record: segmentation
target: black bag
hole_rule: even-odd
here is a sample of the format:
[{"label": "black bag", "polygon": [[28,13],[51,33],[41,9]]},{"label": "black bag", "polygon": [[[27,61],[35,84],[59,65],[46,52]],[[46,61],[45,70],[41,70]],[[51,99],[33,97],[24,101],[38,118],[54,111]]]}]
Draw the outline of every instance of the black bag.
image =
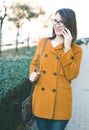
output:
[{"label": "black bag", "polygon": [[24,122],[28,122],[30,118],[31,120],[32,117],[32,107],[31,109],[32,105],[31,106],[32,101],[30,99],[30,97],[29,97],[25,100],[24,101],[22,104],[22,119]]},{"label": "black bag", "polygon": [[[33,116],[32,111],[32,96],[34,89],[35,85],[37,82],[37,81],[33,83],[32,88],[30,94],[22,103],[22,109],[21,114],[22,112],[22,117],[23,123],[27,124],[25,123],[30,122],[30,119],[31,121]],[[36,69],[37,72],[39,70],[40,60],[44,49],[47,42],[48,38],[47,38],[44,43],[42,48],[38,62]]]},{"label": "black bag", "polygon": [[22,119],[24,123],[25,123],[29,122],[32,117],[32,95],[34,87],[33,85],[31,91],[30,96],[27,97],[22,103]]}]

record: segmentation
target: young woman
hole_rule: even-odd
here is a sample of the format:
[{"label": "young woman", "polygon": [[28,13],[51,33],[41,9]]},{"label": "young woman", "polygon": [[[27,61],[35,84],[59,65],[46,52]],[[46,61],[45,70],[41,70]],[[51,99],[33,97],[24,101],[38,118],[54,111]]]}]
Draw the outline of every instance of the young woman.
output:
[{"label": "young woman", "polygon": [[80,70],[80,66],[82,55],[82,50],[80,46],[75,43],[76,37],[77,37],[77,33],[76,18],[75,13],[72,9],[64,8],[56,11],[54,20],[53,18],[52,20],[53,26],[53,36],[49,38],[46,45],[41,58],[40,63],[40,67],[39,72],[35,72],[36,67],[40,52],[42,48],[42,44],[43,44],[46,38],[42,38],[39,43],[37,49],[36,53],[31,63],[30,68],[30,74],[29,78],[31,82],[33,82],[39,78],[34,90],[32,104],[32,108],[35,120],[36,120],[39,130],[64,130],[67,124],[71,117],[72,113],[72,95],[71,80],[75,79],[78,75]]}]

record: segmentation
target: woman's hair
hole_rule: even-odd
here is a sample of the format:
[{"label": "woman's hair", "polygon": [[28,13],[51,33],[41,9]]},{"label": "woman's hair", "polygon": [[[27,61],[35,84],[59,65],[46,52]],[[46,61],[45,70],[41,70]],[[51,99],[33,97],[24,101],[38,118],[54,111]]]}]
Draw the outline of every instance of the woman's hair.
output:
[{"label": "woman's hair", "polygon": [[[58,12],[60,14],[64,23],[65,26],[67,26],[65,27],[69,29],[71,33],[73,38],[72,42],[74,42],[76,40],[77,36],[77,28],[76,17],[75,13],[72,9],[66,8],[62,8],[64,9],[60,9],[56,11],[55,16]],[[53,33],[51,39],[54,39],[56,36],[54,29],[53,28]]]}]

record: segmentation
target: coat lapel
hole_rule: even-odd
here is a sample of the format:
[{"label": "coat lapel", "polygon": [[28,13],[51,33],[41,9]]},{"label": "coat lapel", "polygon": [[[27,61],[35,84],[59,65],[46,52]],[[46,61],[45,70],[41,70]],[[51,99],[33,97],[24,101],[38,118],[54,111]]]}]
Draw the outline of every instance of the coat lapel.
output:
[{"label": "coat lapel", "polygon": [[48,41],[45,49],[56,55],[56,53],[57,55],[56,50],[62,50],[63,48],[63,44],[61,44],[57,46],[54,48],[52,47],[50,39]]},{"label": "coat lapel", "polygon": [[45,49],[51,52],[52,53],[56,54],[56,52],[54,48],[53,48],[51,44],[50,39],[48,41]]}]

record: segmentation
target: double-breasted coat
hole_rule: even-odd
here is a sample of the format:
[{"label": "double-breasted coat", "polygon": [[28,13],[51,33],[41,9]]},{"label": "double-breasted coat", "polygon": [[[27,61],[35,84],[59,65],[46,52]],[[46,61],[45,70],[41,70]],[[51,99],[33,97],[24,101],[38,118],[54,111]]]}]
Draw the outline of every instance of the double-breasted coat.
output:
[{"label": "double-breasted coat", "polygon": [[[80,66],[82,55],[82,50],[80,46],[76,44],[72,44],[71,48],[68,52],[64,53],[64,49],[63,44],[61,44],[54,48],[52,47],[50,39],[49,39],[46,45],[41,58],[40,63],[40,67],[39,72],[40,70],[40,76],[39,80],[35,86],[35,87],[32,100],[32,106],[33,114],[38,117],[50,119],[61,120],[66,120],[71,118],[72,112],[72,95],[71,80],[75,79],[78,75],[80,70]],[[31,73],[35,70],[40,53],[42,48],[42,44],[44,43],[45,39],[46,38],[42,38],[39,43],[37,48],[36,53],[30,65],[30,73]]]}]

